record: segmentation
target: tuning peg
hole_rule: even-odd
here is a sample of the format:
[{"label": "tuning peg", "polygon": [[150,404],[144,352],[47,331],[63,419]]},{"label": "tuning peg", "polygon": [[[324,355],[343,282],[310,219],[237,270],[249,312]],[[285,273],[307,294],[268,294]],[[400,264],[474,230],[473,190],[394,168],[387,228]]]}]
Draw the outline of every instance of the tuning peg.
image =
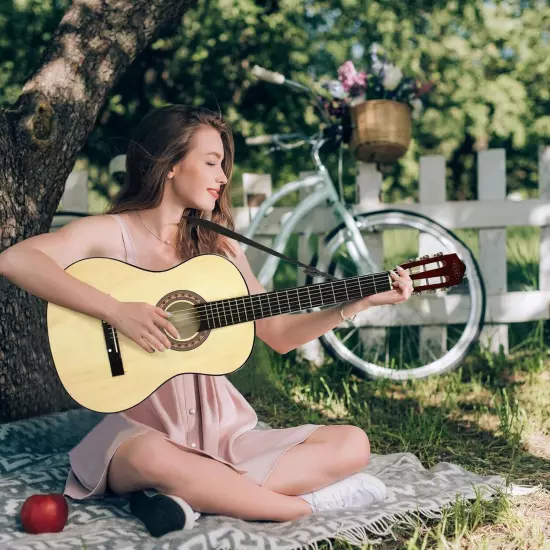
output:
[{"label": "tuning peg", "polygon": [[425,255],[420,258],[422,259],[429,259],[430,257],[429,255]]},{"label": "tuning peg", "polygon": [[439,252],[435,254],[435,256],[440,257],[444,255],[443,252]]}]

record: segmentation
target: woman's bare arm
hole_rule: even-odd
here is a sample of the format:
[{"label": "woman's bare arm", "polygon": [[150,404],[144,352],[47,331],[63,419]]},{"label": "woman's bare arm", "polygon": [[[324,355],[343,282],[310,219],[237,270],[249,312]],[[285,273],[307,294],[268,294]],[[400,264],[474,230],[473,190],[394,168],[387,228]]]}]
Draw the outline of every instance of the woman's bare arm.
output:
[{"label": "woman's bare arm", "polygon": [[118,227],[115,221],[106,216],[90,216],[70,223],[55,232],[38,235],[17,243],[0,254],[0,274],[18,286],[47,301],[86,314],[95,318],[108,321],[114,310],[117,301],[106,293],[102,292],[70,275],[64,269],[76,261],[93,256],[108,256],[109,252],[107,248],[113,241],[113,233]]},{"label": "woman's bare arm", "polygon": [[[273,349],[281,354],[285,354],[339,326],[342,322],[340,311],[341,305],[319,311],[296,314],[285,314],[264,318],[256,321],[256,335]],[[382,303],[398,303],[409,298],[413,289],[411,279],[408,271],[398,268],[399,275],[392,273],[392,279],[399,282],[394,283],[395,289],[387,292],[378,294],[378,306]],[[250,293],[259,294],[266,292],[253,273],[245,254],[237,241],[229,239],[236,253],[233,260],[245,279]],[[371,295],[360,299],[350,300],[344,304],[345,309],[344,316],[351,316],[372,306]]]}]

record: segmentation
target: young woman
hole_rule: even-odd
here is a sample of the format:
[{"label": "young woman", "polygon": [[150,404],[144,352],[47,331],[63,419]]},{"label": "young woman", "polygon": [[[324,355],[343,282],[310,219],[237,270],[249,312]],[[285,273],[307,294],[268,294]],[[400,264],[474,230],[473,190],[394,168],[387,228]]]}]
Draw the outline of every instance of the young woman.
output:
[{"label": "young woman", "polygon": [[[337,506],[365,505],[385,498],[385,485],[379,480],[360,471],[368,464],[370,450],[368,437],[361,428],[351,425],[302,425],[283,429],[253,430],[258,420],[254,410],[225,376],[185,374],[172,378],[139,405],[120,413],[106,415],[69,454],[71,466],[64,493],[75,499],[99,498],[109,490],[118,495],[141,494],[151,488],[159,493],[158,507],[177,503],[183,512],[181,527],[191,525],[200,513],[222,514],[248,520],[286,521]],[[265,292],[253,274],[239,243],[213,232],[187,224],[182,215],[206,217],[233,230],[228,186],[233,170],[234,147],[231,130],[222,117],[206,109],[173,105],[151,111],[137,128],[127,152],[125,185],[106,214],[79,219],[52,233],[35,236],[13,246],[0,255],[0,273],[40,298],[106,321],[144,349],[144,353],[162,353],[171,345],[164,332],[179,337],[164,310],[144,302],[121,302],[65,273],[64,268],[86,257],[111,257],[148,270],[166,270],[200,253],[223,253],[241,270],[251,294]],[[336,327],[345,318],[371,306],[400,303],[410,297],[413,285],[407,271],[392,272],[396,289],[322,311],[273,317],[256,321],[256,335],[276,351],[284,354]],[[147,509],[147,497],[135,502],[134,511],[150,529],[160,528],[152,506]]]}]

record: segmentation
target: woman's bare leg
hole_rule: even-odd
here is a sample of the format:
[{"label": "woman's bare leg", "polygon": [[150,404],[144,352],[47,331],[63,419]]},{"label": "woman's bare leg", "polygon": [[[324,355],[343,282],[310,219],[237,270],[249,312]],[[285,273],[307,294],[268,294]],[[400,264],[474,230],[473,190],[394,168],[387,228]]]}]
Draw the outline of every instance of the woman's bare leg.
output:
[{"label": "woman's bare leg", "polygon": [[289,449],[280,459],[267,477],[262,486],[286,495],[298,495],[319,489],[361,470],[367,465],[370,454],[370,445],[366,433],[360,428],[350,425],[335,425],[318,427],[304,442]]},{"label": "woman's bare leg", "polygon": [[157,434],[145,433],[133,437],[122,444],[114,455],[109,468],[108,477],[109,487],[117,494],[124,494],[142,489],[153,488],[163,493],[175,495],[181,497],[197,512],[217,514],[249,520],[290,521],[313,512],[307,502],[299,497],[280,494],[258,484],[235,471],[230,467],[215,460],[184,451]]}]

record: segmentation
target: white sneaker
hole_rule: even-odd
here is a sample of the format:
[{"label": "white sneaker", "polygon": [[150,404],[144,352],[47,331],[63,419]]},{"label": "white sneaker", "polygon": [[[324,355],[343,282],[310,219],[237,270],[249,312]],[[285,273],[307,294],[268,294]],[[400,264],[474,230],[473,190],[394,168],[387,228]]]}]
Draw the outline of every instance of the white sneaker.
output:
[{"label": "white sneaker", "polygon": [[381,480],[369,474],[362,472],[358,472],[318,490],[298,496],[310,504],[313,513],[328,510],[352,507],[369,506],[377,502],[381,502],[385,500],[387,496],[387,487]]}]

